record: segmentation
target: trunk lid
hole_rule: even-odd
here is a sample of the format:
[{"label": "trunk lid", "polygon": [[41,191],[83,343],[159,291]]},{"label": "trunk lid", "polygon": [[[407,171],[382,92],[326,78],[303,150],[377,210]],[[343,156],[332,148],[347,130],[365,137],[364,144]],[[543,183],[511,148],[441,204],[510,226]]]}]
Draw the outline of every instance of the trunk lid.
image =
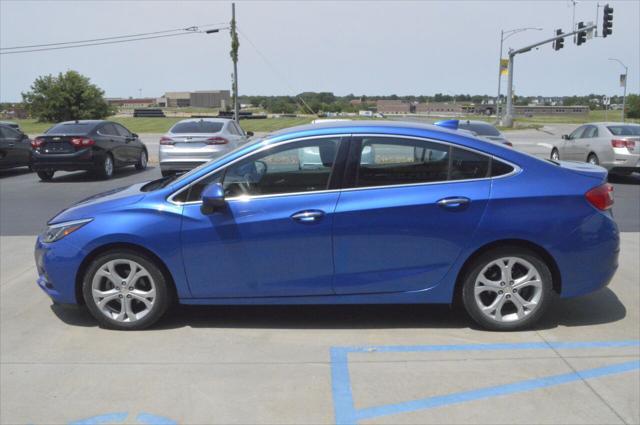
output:
[{"label": "trunk lid", "polygon": [[566,161],[558,161],[557,164],[564,169],[579,174],[589,177],[592,177],[600,181],[606,181],[607,176],[608,172],[605,168],[587,163],[582,162]]},{"label": "trunk lid", "polygon": [[38,137],[44,141],[40,147],[39,153],[43,154],[66,154],[75,152],[75,148],[71,141],[72,138],[77,138],[78,136],[53,135],[49,136],[42,136]]}]

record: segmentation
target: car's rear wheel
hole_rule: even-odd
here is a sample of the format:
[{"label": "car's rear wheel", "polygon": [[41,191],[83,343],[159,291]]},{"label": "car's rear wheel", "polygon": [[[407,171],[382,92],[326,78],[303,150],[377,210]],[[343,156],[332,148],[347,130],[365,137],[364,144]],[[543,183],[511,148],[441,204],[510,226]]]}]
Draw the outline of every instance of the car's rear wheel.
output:
[{"label": "car's rear wheel", "polygon": [[40,170],[36,172],[41,181],[49,181],[53,178],[55,171],[49,170]]},{"label": "car's rear wheel", "polygon": [[463,280],[463,303],[467,312],[479,324],[486,329],[501,331],[519,330],[529,327],[543,315],[553,297],[552,275],[549,268],[539,256],[530,250],[518,247],[504,247],[493,250],[482,255],[473,263]]},{"label": "car's rear wheel", "polygon": [[558,150],[554,148],[551,153],[551,157],[550,155],[551,160],[555,161],[559,161],[560,159],[559,155],[559,151]]},{"label": "car's rear wheel", "polygon": [[103,327],[121,330],[134,330],[143,329],[155,323],[165,312],[169,306],[170,296],[166,279],[161,271],[154,261],[134,251],[122,250],[108,252],[95,259],[89,267],[84,277],[82,289],[85,302],[90,312]]},{"label": "car's rear wheel", "polygon": [[588,155],[587,162],[593,165],[599,165],[599,160],[596,154],[592,153]]},{"label": "car's rear wheel", "polygon": [[135,163],[135,168],[138,170],[142,170],[146,169],[148,161],[147,152],[143,149],[140,154],[139,158],[136,164]]},{"label": "car's rear wheel", "polygon": [[106,153],[100,165],[96,168],[96,173],[100,178],[105,179],[109,179],[113,176],[114,170],[114,163],[112,155],[110,153]]},{"label": "car's rear wheel", "polygon": [[163,178],[164,177],[171,176],[175,174],[175,171],[165,170],[161,170],[161,174]]}]

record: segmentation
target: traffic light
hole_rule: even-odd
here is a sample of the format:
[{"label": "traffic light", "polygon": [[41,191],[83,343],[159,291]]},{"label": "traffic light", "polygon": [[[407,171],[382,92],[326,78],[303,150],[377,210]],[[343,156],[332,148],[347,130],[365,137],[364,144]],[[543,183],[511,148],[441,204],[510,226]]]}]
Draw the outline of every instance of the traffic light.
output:
[{"label": "traffic light", "polygon": [[[579,46],[584,43],[586,42],[587,35],[587,31],[579,31],[577,34],[576,40],[576,44]],[[579,22],[578,25],[578,30],[580,30],[583,28],[585,28],[585,24],[583,22]]]},{"label": "traffic light", "polygon": [[[553,46],[554,50],[558,51],[564,47],[564,37],[556,39],[553,43]],[[557,29],[556,32],[556,36],[559,36],[563,34],[561,29]]]},{"label": "traffic light", "polygon": [[602,32],[602,36],[605,37],[612,34],[613,20],[613,13],[614,9],[607,4],[603,7],[603,17]]}]

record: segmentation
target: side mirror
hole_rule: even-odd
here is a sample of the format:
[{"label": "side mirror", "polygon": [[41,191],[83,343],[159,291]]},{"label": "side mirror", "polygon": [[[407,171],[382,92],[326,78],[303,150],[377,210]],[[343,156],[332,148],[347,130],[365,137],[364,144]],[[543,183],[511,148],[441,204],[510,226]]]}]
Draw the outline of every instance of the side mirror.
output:
[{"label": "side mirror", "polygon": [[226,204],[224,197],[224,191],[223,187],[221,183],[212,183],[206,187],[203,191],[202,196],[202,201],[201,210],[202,214],[207,215],[213,214],[214,212],[223,208]]},{"label": "side mirror", "polygon": [[248,137],[252,137],[254,136],[254,132],[250,131],[247,131],[246,134]]},{"label": "side mirror", "polygon": [[132,135],[133,139],[137,139],[139,136],[138,134],[134,133],[132,133]]},{"label": "side mirror", "polygon": [[562,137],[562,139],[566,140],[570,140],[569,135],[565,134],[564,134],[560,137]]}]

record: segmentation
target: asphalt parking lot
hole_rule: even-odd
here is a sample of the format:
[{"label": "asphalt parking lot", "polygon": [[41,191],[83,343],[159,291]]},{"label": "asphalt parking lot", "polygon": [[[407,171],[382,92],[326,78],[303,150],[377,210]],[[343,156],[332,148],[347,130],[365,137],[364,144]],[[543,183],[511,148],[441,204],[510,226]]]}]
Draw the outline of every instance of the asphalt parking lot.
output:
[{"label": "asphalt parking lot", "polygon": [[[583,424],[640,423],[640,176],[612,180],[617,198],[614,213],[622,233],[620,267],[610,286],[586,297],[556,301],[546,318],[532,331],[499,334],[478,329],[463,313],[443,306],[179,307],[152,329],[141,332],[121,332],[99,329],[87,311],[55,307],[37,285],[32,251],[35,237],[50,217],[69,204],[103,190],[160,177],[159,169],[153,165],[155,135],[148,136],[152,166],[143,173],[124,168],[109,182],[94,181],[87,173],[59,173],[51,183],[40,183],[35,175],[22,170],[0,172],[0,424],[68,424],[91,423],[210,424],[427,423],[578,423]],[[564,129],[557,125],[544,131],[528,130],[508,134],[516,148],[541,156],[548,155],[548,143]]]}]

